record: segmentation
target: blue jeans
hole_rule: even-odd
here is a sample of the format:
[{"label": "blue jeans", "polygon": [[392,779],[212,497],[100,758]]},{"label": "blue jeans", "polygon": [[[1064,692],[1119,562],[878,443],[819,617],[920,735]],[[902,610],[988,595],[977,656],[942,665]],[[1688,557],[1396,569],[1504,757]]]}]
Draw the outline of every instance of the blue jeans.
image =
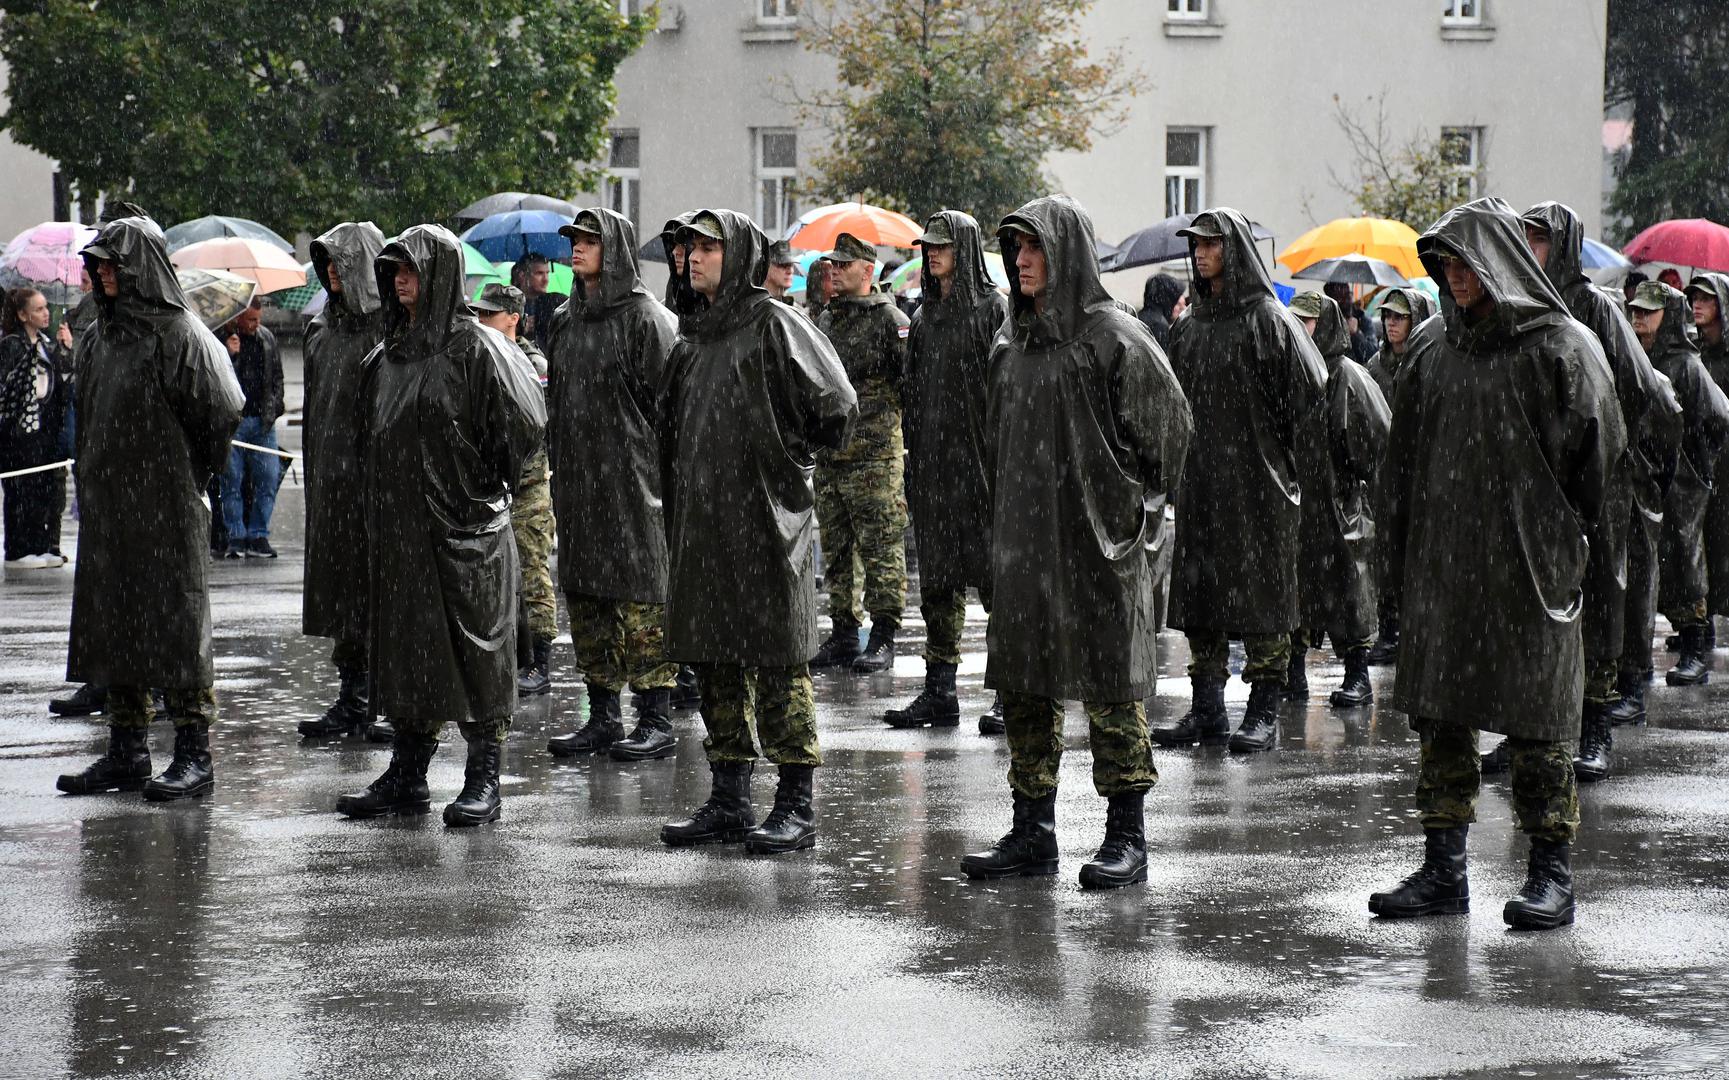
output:
[{"label": "blue jeans", "polygon": [[[222,486],[222,511],[231,546],[244,539],[267,539],[278,485],[279,458],[272,455],[232,447]],[[276,448],[273,425],[266,425],[260,417],[242,417],[235,439],[260,446]],[[250,497],[243,506],[242,493],[249,479],[251,486]]]}]

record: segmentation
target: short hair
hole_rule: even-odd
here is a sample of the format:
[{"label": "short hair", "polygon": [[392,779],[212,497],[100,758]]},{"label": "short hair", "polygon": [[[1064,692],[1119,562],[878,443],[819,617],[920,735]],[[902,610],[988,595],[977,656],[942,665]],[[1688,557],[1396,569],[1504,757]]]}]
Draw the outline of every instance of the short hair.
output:
[{"label": "short hair", "polygon": [[531,267],[541,265],[550,265],[551,259],[543,253],[532,251],[528,251],[518,262],[518,266]]}]

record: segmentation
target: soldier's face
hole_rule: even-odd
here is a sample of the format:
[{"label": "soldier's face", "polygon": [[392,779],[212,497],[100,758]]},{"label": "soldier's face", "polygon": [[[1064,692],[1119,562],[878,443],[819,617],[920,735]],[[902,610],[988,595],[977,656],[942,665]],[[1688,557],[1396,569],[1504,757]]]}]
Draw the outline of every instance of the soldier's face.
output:
[{"label": "soldier's face", "polygon": [[340,294],[343,290],[343,284],[336,265],[332,262],[326,264],[325,272],[328,282],[327,291],[333,294]]},{"label": "soldier's face", "polygon": [[393,279],[393,289],[398,301],[412,314],[417,307],[420,290],[420,276],[417,269],[409,263],[399,262],[396,267]]},{"label": "soldier's face", "polygon": [[519,323],[521,318],[520,314],[506,311],[481,312],[476,319],[482,324],[500,332],[508,338],[515,340]]},{"label": "soldier's face", "polygon": [[725,248],[724,243],[710,237],[697,235],[690,249],[688,257],[690,284],[696,292],[711,299],[717,294],[720,287]]},{"label": "soldier's face", "polygon": [[96,270],[97,276],[104,295],[108,297],[115,297],[118,293],[118,283],[115,265],[112,260],[98,260]]},{"label": "soldier's face", "polygon": [[573,240],[572,249],[572,270],[576,275],[589,279],[598,278],[602,268],[603,246],[601,238],[591,233],[578,232]]},{"label": "soldier's face", "polygon": [[871,261],[855,259],[847,262],[834,264],[830,279],[835,283],[838,292],[844,295],[856,296],[866,294],[869,290],[874,267]]},{"label": "soldier's face", "polygon": [[1309,337],[1313,339],[1317,331],[1318,325],[1318,317],[1300,317],[1300,320]]},{"label": "soldier's face", "polygon": [[1641,308],[1634,308],[1631,313],[1634,330],[1644,348],[1648,351],[1654,346],[1665,313],[1663,309],[1650,310]]},{"label": "soldier's face", "polygon": [[1046,254],[1038,237],[1030,234],[1021,234],[1015,260],[1019,290],[1029,300],[1044,295],[1048,289],[1048,263]]},{"label": "soldier's face", "polygon": [[1411,320],[1409,315],[1389,311],[1383,312],[1382,319],[1383,326],[1389,345],[1396,350],[1402,349],[1408,337]]},{"label": "soldier's face", "polygon": [[794,264],[770,264],[767,275],[767,284],[783,295],[791,287],[794,277]]},{"label": "soldier's face", "polygon": [[1217,279],[1224,273],[1225,259],[1223,238],[1215,237],[1203,237],[1196,240],[1194,254],[1197,273],[1204,279],[1209,280]]},{"label": "soldier's face", "polygon": [[954,245],[944,244],[938,245],[926,244],[923,249],[922,273],[935,280],[946,280],[953,274],[955,265]]},{"label": "soldier's face", "polygon": [[1471,313],[1481,315],[1485,304],[1493,305],[1479,276],[1463,259],[1452,256],[1443,256],[1442,260],[1444,277],[1449,291],[1456,305],[1460,308]]},{"label": "soldier's face", "polygon": [[1527,225],[1525,230],[1528,243],[1539,266],[1546,268],[1551,251],[1551,238],[1547,231],[1533,226]]},{"label": "soldier's face", "polygon": [[1721,335],[1719,303],[1715,297],[1701,292],[1695,292],[1691,299],[1694,322],[1704,335],[1713,340]]},{"label": "soldier's face", "polygon": [[675,276],[683,273],[686,262],[687,250],[686,245],[674,244],[671,250],[671,259],[672,271]]}]

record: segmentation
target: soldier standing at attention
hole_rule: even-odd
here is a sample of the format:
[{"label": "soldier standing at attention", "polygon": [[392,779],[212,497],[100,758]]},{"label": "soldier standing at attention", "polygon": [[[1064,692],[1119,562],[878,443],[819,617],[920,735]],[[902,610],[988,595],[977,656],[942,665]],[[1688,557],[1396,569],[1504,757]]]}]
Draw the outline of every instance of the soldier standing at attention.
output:
[{"label": "soldier standing at attention", "polygon": [[797,261],[787,241],[777,241],[770,245],[767,272],[764,283],[764,287],[771,297],[790,305],[794,302],[789,298],[789,292],[795,276]]}]

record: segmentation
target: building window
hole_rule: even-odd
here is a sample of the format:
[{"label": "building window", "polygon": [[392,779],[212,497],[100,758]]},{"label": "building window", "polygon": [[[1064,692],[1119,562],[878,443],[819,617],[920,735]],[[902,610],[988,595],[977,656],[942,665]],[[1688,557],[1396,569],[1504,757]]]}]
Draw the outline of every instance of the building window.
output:
[{"label": "building window", "polygon": [[782,129],[759,129],[756,133],[757,220],[764,232],[771,238],[780,238],[796,219],[797,215],[794,193],[797,164],[796,132]]},{"label": "building window", "polygon": [[641,201],[640,143],[639,131],[614,131],[611,135],[605,187],[605,200],[608,207],[631,221],[639,235],[643,232],[640,219]]},{"label": "building window", "polygon": [[798,0],[758,0],[757,22],[762,25],[771,26],[782,26],[795,22],[798,15]]},{"label": "building window", "polygon": [[1454,169],[1453,196],[1462,202],[1478,196],[1482,165],[1482,127],[1447,127],[1441,131],[1442,155],[1447,164]]},{"label": "building window", "polygon": [[620,16],[629,19],[637,18],[642,14],[643,0],[613,0]]},{"label": "building window", "polygon": [[1442,17],[1442,25],[1448,27],[1477,26],[1482,24],[1482,0],[1445,0]]},{"label": "building window", "polygon": [[1167,20],[1198,21],[1205,21],[1208,17],[1208,0],[1167,0]]},{"label": "building window", "polygon": [[1207,128],[1167,128],[1165,166],[1165,216],[1200,213],[1206,206],[1206,156]]}]

